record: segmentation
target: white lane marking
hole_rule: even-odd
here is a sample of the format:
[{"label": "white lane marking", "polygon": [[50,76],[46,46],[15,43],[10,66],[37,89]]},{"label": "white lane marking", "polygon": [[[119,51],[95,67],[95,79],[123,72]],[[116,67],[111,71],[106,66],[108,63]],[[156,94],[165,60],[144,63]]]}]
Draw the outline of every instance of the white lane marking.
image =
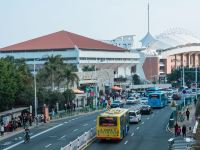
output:
[{"label": "white lane marking", "polygon": [[129,142],[127,141],[126,140],[124,144],[127,144]]},{"label": "white lane marking", "polygon": [[6,142],[3,144],[2,145],[6,146],[11,144],[13,142],[10,141],[8,142]]},{"label": "white lane marking", "polygon": [[53,144],[49,144],[44,147],[47,148]]},{"label": "white lane marking", "polygon": [[64,122],[66,124],[69,122]]},{"label": "white lane marking", "polygon": [[134,135],[134,131],[131,135],[132,137]]},{"label": "white lane marking", "polygon": [[78,130],[79,129],[75,129],[75,130],[72,131],[74,132]]},{"label": "white lane marking", "polygon": [[140,123],[143,124],[144,124],[144,122]]},{"label": "white lane marking", "polygon": [[85,124],[82,126],[87,126],[89,124]]},{"label": "white lane marking", "polygon": [[135,128],[138,130],[139,128],[140,127]]},{"label": "white lane marking", "polygon": [[61,139],[65,137],[65,136],[65,135],[60,138]]},{"label": "white lane marking", "polygon": [[96,120],[92,120],[95,122],[96,122]]},{"label": "white lane marking", "polygon": [[[60,124],[58,125],[48,129],[33,136],[30,138],[32,139],[40,135],[50,131],[54,129],[63,125],[64,124]],[[2,150],[8,150],[17,146],[25,142],[23,141],[21,141],[19,142],[4,149]]]},{"label": "white lane marking", "polygon": [[149,120],[149,117],[146,119]]}]

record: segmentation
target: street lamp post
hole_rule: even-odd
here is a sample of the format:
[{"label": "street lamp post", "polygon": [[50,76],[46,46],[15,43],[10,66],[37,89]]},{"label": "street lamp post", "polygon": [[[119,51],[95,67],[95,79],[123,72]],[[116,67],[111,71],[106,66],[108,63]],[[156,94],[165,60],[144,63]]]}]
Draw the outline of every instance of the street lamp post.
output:
[{"label": "street lamp post", "polygon": [[197,99],[197,67],[196,65],[195,76],[196,88],[196,101]]},{"label": "street lamp post", "polygon": [[[36,89],[37,91],[36,82],[36,77],[35,64],[35,58],[34,60],[34,97],[35,111],[35,118],[37,118],[37,92]],[[36,119],[36,123],[37,125],[37,121]]]}]

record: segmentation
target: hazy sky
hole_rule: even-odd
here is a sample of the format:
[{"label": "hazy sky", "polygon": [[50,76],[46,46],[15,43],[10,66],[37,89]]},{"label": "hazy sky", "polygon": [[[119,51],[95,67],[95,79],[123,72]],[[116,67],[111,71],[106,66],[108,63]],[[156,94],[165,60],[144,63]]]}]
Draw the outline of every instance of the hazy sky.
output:
[{"label": "hazy sky", "polygon": [[57,31],[64,30],[72,32],[92,38],[102,40],[112,39],[121,35],[133,34],[136,35],[135,39],[139,40],[147,33],[147,4],[150,3],[150,31],[153,36],[173,27],[179,27],[184,28],[194,33],[199,36],[200,34],[200,0],[0,0],[0,47],[2,47],[20,42],[43,35],[49,34]]}]

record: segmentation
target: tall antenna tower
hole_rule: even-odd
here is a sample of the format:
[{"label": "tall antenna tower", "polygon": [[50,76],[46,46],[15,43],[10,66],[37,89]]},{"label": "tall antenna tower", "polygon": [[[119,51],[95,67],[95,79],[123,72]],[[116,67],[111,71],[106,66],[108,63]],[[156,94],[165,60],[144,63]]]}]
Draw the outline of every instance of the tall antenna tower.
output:
[{"label": "tall antenna tower", "polygon": [[149,2],[148,5],[148,34],[149,32],[149,26],[150,28],[149,21]]}]

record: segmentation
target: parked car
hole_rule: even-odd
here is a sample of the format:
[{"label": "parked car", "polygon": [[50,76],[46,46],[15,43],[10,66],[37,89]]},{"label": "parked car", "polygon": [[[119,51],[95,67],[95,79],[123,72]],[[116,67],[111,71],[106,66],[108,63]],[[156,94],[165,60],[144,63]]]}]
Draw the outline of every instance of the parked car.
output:
[{"label": "parked car", "polygon": [[120,107],[120,108],[124,107],[124,105],[121,101],[117,100],[116,100],[112,102],[110,106],[111,108],[115,108]]},{"label": "parked car", "polygon": [[132,104],[136,104],[140,101],[134,97],[129,97],[126,101],[127,106],[128,105]]},{"label": "parked car", "polygon": [[140,110],[141,114],[149,114],[153,113],[153,111],[151,107],[152,106],[147,105],[143,105]]},{"label": "parked car", "polygon": [[135,110],[131,109],[130,111],[129,109],[129,122],[132,123],[139,123],[141,120],[141,114],[139,110]]}]

